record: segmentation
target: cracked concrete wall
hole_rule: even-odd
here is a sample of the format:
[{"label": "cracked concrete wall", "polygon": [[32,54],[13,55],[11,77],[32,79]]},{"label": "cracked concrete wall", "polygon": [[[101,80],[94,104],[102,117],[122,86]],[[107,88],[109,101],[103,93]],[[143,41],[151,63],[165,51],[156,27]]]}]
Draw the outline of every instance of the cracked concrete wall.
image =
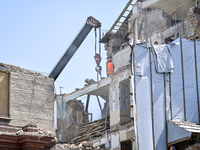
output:
[{"label": "cracked concrete wall", "polygon": [[21,73],[11,72],[10,77],[10,97],[9,101],[10,105],[10,118],[12,119],[10,123],[12,125],[24,126],[31,122],[32,122],[36,123],[39,128],[43,128],[47,130],[49,130],[53,132],[54,135],[55,131],[53,127],[54,115],[54,80],[43,76],[39,76],[26,74]]},{"label": "cracked concrete wall", "polygon": [[[125,110],[130,108],[126,105],[130,105],[127,103],[130,103],[130,97],[129,95],[127,100],[126,98],[126,95],[124,99],[123,101],[123,93],[120,100],[120,90],[121,92],[124,90],[126,94],[124,94],[127,95],[127,93],[130,93],[130,82],[126,82],[124,81],[129,80],[130,73],[130,69],[126,69],[114,76],[112,76],[112,80],[110,86],[109,102],[110,110],[110,126],[112,126],[119,123],[122,123],[128,120],[126,119],[129,119],[129,111]],[[124,89],[121,83],[120,85],[120,82],[124,84],[125,83],[127,83],[127,87],[126,84]]]}]

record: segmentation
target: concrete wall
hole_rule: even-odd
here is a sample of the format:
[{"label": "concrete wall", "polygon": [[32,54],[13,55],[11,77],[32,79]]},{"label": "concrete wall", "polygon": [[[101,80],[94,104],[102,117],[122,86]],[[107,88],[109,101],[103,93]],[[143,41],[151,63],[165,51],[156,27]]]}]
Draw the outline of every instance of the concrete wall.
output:
[{"label": "concrete wall", "polygon": [[131,140],[132,146],[132,150],[135,150],[135,142],[134,140],[135,136],[134,132],[135,134],[133,127],[134,129],[133,125],[131,128],[127,129],[121,130],[115,133],[111,133],[110,138],[111,136],[110,140],[111,144],[111,149],[113,150],[118,149],[120,150],[121,148],[120,143],[128,140]]},{"label": "concrete wall", "polygon": [[[110,110],[110,126],[112,126],[119,123],[122,123],[128,120],[129,118],[129,107],[127,106],[130,102],[130,97],[129,95],[127,99],[127,93],[130,93],[130,86],[129,82],[124,82],[127,80],[129,80],[130,72],[130,70],[128,69],[124,70],[121,71],[123,72],[120,72],[116,75],[112,77],[112,80],[110,86],[109,102]],[[125,97],[122,96],[124,95]],[[121,81],[121,85],[120,83]],[[127,83],[127,87],[126,85]],[[121,100],[120,98],[121,96]],[[122,86],[123,85],[125,86]]]},{"label": "concrete wall", "polygon": [[153,33],[153,32],[161,29],[167,26],[167,18],[164,18],[164,12],[162,10],[154,9],[156,10],[151,10],[147,12],[147,33],[149,34]]},{"label": "concrete wall", "polygon": [[117,53],[113,55],[113,62],[115,67],[114,71],[115,73],[118,69],[123,67],[129,65],[130,55],[131,51],[130,46],[126,46],[123,50],[118,51]]},{"label": "concrete wall", "polygon": [[[120,143],[126,141],[131,140],[132,146],[132,150],[135,150],[135,140],[134,142],[135,137],[134,126],[132,126],[129,128],[121,129],[121,130],[114,132],[110,132],[112,133],[108,132],[107,135],[107,137],[109,141],[110,146],[111,146],[110,150],[120,150],[121,148]],[[103,133],[103,136],[100,138],[92,139],[91,142],[93,142],[95,146],[104,146],[106,141],[106,139]]]},{"label": "concrete wall", "polygon": [[44,128],[44,129],[52,131],[54,133],[53,123],[54,117],[54,80],[43,76],[31,75],[22,73],[12,72],[11,71],[10,78],[10,97],[9,101],[10,105],[10,116],[12,120],[11,120],[10,124],[13,125],[17,125],[22,126],[26,125],[31,122],[32,122],[36,123],[39,128]]},{"label": "concrete wall", "polygon": [[8,73],[0,72],[0,115],[7,116],[9,115],[9,75]]}]

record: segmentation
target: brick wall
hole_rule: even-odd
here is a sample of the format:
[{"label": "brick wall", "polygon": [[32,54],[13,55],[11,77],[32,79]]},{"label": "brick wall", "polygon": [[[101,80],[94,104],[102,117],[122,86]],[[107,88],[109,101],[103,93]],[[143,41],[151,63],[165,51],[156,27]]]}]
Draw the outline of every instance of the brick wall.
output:
[{"label": "brick wall", "polygon": [[11,124],[14,125],[18,125],[23,126],[31,122],[32,122],[36,123],[39,128],[44,128],[44,129],[52,131],[54,133],[53,123],[54,115],[54,83],[53,79],[48,78],[43,76],[32,75],[14,72],[11,72],[10,77],[10,97],[9,101],[10,105],[10,110]]},{"label": "brick wall", "polygon": [[148,23],[147,24],[147,31],[148,29],[147,33],[149,34],[153,32],[161,29],[165,27],[166,27],[167,23],[167,19],[163,17],[165,16],[162,15],[164,15],[162,10],[154,9],[156,10],[152,10],[148,11],[147,16]]}]

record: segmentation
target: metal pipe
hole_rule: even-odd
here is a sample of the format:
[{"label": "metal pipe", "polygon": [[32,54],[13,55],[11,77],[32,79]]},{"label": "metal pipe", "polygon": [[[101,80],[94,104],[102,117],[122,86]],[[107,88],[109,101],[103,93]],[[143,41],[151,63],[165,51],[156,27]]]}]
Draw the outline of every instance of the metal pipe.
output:
[{"label": "metal pipe", "polygon": [[101,36],[101,27],[99,27],[99,54],[101,57],[101,42],[100,44]]},{"label": "metal pipe", "polygon": [[182,36],[180,33],[180,41],[181,53],[181,57],[182,71],[182,77],[183,91],[183,95],[184,109],[184,119],[186,122],[186,110],[185,97],[185,89],[184,76],[184,70],[183,57],[183,53],[182,40]]},{"label": "metal pipe", "polygon": [[106,131],[107,127],[107,122],[109,110],[109,101],[105,102],[107,103],[106,113],[105,122],[105,128],[104,128]]},{"label": "metal pipe", "polygon": [[170,110],[171,118],[169,119],[173,120],[172,115],[172,95],[171,91],[172,93],[171,88],[171,71],[169,74],[169,87],[170,101]]},{"label": "metal pipe", "polygon": [[96,53],[97,42],[97,38],[96,27],[94,28],[95,38],[95,56],[97,52]]},{"label": "metal pipe", "polygon": [[138,150],[140,150],[139,144],[139,140],[138,127],[137,111],[137,101],[136,86],[136,67],[135,63],[136,65],[135,51],[135,39],[134,37],[134,41],[133,54],[133,58],[132,58],[134,62],[134,68],[133,66],[134,74],[134,89],[135,103],[135,108],[134,108],[136,113],[135,117],[136,116],[135,120],[136,118],[136,125],[137,133],[136,137],[137,135],[137,140]]},{"label": "metal pipe", "polygon": [[198,110],[199,124],[200,122],[200,112],[199,99],[199,92],[198,79],[198,67],[197,60],[196,47],[196,39],[194,39],[194,46],[195,60],[195,67],[196,79],[196,83],[197,97]]},{"label": "metal pipe", "polygon": [[151,81],[151,96],[152,110],[152,125],[153,139],[153,149],[155,150],[156,146],[155,145],[155,140],[154,125],[154,107],[153,92],[153,82],[152,67],[152,54],[151,56],[152,50],[152,44],[150,39],[150,42],[151,46],[149,51],[150,59],[150,67]]},{"label": "metal pipe", "polygon": [[98,103],[101,111],[102,113],[102,109],[99,98],[98,99],[98,95],[97,97],[96,95]]},{"label": "metal pipe", "polygon": [[90,95],[88,93],[87,98],[85,111],[88,111],[89,102],[90,98]]},{"label": "metal pipe", "polygon": [[165,73],[163,74],[164,78],[164,91],[165,99],[164,97],[165,101],[165,123],[166,131],[165,129],[166,139],[166,150],[168,149],[167,145],[168,139],[167,141],[168,137],[168,132],[167,119],[167,104],[166,91],[166,74]]},{"label": "metal pipe", "polygon": [[[61,108],[62,113],[61,116],[62,114],[61,118],[63,121],[64,116],[64,106],[63,95],[61,95],[62,97],[62,110]],[[63,130],[64,126],[61,126],[62,140],[63,143],[64,141],[63,132],[64,128]]]}]

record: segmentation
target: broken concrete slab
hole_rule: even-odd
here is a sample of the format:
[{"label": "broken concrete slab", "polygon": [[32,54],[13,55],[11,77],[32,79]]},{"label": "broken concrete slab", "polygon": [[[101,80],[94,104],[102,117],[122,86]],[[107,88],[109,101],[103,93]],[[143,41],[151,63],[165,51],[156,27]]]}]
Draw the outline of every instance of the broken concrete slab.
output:
[{"label": "broken concrete slab", "polygon": [[64,95],[63,99],[64,99],[65,103],[66,102],[73,99],[80,97],[87,94],[94,95],[98,95],[105,99],[106,100],[110,99],[109,98],[109,88],[111,80],[111,78],[109,77],[107,78],[100,80],[102,81],[96,82],[85,87],[71,93]]}]

